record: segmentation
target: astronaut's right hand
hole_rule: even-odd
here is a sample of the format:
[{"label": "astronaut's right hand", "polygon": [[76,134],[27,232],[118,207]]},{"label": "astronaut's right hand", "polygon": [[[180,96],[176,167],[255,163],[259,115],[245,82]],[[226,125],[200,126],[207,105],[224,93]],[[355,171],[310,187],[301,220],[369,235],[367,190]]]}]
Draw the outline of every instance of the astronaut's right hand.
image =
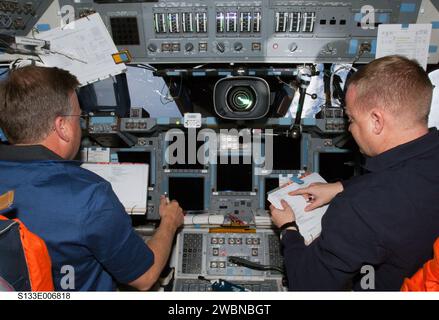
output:
[{"label": "astronaut's right hand", "polygon": [[165,196],[161,196],[160,200],[160,204],[159,211],[161,219],[161,225],[164,225],[172,227],[176,230],[183,224],[184,220],[183,209],[179,205],[177,201],[173,200],[169,202],[169,201]]},{"label": "astronaut's right hand", "polygon": [[306,212],[308,212],[325,205],[330,203],[335,196],[339,193],[343,191],[343,185],[339,182],[334,183],[314,183],[306,188],[299,189],[289,193],[289,195],[294,196],[302,195],[308,203],[307,207],[305,209]]}]

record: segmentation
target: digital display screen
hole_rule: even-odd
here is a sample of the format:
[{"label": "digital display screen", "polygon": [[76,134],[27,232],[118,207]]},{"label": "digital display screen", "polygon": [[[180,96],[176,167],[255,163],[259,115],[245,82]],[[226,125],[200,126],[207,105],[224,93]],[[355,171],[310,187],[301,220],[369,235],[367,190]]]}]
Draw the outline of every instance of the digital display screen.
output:
[{"label": "digital display screen", "polygon": [[301,164],[301,143],[300,139],[293,139],[288,137],[280,136],[273,136],[273,148],[272,152],[268,147],[266,158],[270,152],[273,158],[273,166],[272,170],[300,170]]},{"label": "digital display screen", "polygon": [[329,183],[348,179],[354,176],[355,167],[354,154],[349,152],[350,153],[319,153],[319,172],[322,177]]},{"label": "digital display screen", "polygon": [[204,178],[200,177],[169,177],[169,198],[172,200],[176,200],[184,211],[204,210]]},{"label": "digital display screen", "polygon": [[115,117],[90,117],[89,120],[90,125],[103,124],[108,124],[112,125],[117,123],[117,118]]},{"label": "digital display screen", "polygon": [[243,164],[243,160],[244,160],[242,156],[234,157],[236,162],[239,160],[239,164],[232,164],[232,159],[229,155],[228,160],[228,164],[221,164],[219,156],[217,162],[217,191],[228,191],[247,192],[251,192],[253,188],[252,183],[252,164]]},{"label": "digital display screen", "polygon": [[151,153],[149,152],[142,152],[134,151],[136,152],[126,151],[119,151],[117,152],[118,160],[119,162],[124,163],[145,163],[150,164],[151,162]]}]

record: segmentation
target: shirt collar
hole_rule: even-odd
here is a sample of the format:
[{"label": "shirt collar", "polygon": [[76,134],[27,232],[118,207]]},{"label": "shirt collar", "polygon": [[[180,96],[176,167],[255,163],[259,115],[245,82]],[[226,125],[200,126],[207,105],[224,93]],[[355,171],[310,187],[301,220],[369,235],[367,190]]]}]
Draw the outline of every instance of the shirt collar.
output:
[{"label": "shirt collar", "polygon": [[61,160],[65,160],[47,148],[41,145],[18,146],[12,145],[4,145],[0,144],[0,161],[28,161]]},{"label": "shirt collar", "polygon": [[405,144],[400,145],[381,154],[377,156],[366,159],[365,168],[370,171],[373,172],[381,171],[391,167],[409,159],[415,157],[431,150],[439,147],[439,131],[435,128],[431,128],[427,134],[421,137],[409,142]]}]

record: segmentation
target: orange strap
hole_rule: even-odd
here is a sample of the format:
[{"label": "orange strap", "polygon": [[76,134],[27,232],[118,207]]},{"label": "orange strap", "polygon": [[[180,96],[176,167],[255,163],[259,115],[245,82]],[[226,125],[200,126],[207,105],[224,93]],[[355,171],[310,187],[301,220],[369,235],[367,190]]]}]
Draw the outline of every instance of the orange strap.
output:
[{"label": "orange strap", "polygon": [[39,237],[27,229],[25,225],[20,222],[20,233],[30,277],[32,291],[54,291],[54,288],[52,276],[52,269],[51,260],[45,242]]},{"label": "orange strap", "polygon": [[[54,288],[52,276],[51,261],[45,242],[39,237],[27,229],[25,225],[18,219],[12,219],[19,223],[20,235],[21,241],[28,270],[32,291],[54,291]],[[9,219],[1,215],[0,216],[0,220],[9,220]]]}]

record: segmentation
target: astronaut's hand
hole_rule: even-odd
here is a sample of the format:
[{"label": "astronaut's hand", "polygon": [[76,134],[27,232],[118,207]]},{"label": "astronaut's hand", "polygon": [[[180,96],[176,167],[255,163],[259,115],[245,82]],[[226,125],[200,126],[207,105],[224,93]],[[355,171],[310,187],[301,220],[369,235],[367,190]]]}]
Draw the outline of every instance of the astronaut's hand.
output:
[{"label": "astronaut's hand", "polygon": [[174,200],[170,202],[165,196],[161,196],[160,200],[160,204],[159,211],[161,219],[161,224],[167,225],[174,228],[175,230],[182,225],[184,221],[183,209],[179,206],[178,202]]},{"label": "astronaut's hand", "polygon": [[289,195],[294,196],[302,195],[309,204],[305,209],[306,212],[308,212],[325,205],[332,201],[333,198],[339,193],[343,191],[343,185],[339,182],[334,183],[314,183],[309,186],[310,187],[299,189],[289,193]]},{"label": "astronaut's hand", "polygon": [[272,205],[270,207],[271,214],[271,218],[274,224],[279,228],[287,223],[295,221],[295,215],[293,209],[289,206],[287,202],[283,200],[281,200],[282,206],[283,206],[283,210],[278,209]]}]

